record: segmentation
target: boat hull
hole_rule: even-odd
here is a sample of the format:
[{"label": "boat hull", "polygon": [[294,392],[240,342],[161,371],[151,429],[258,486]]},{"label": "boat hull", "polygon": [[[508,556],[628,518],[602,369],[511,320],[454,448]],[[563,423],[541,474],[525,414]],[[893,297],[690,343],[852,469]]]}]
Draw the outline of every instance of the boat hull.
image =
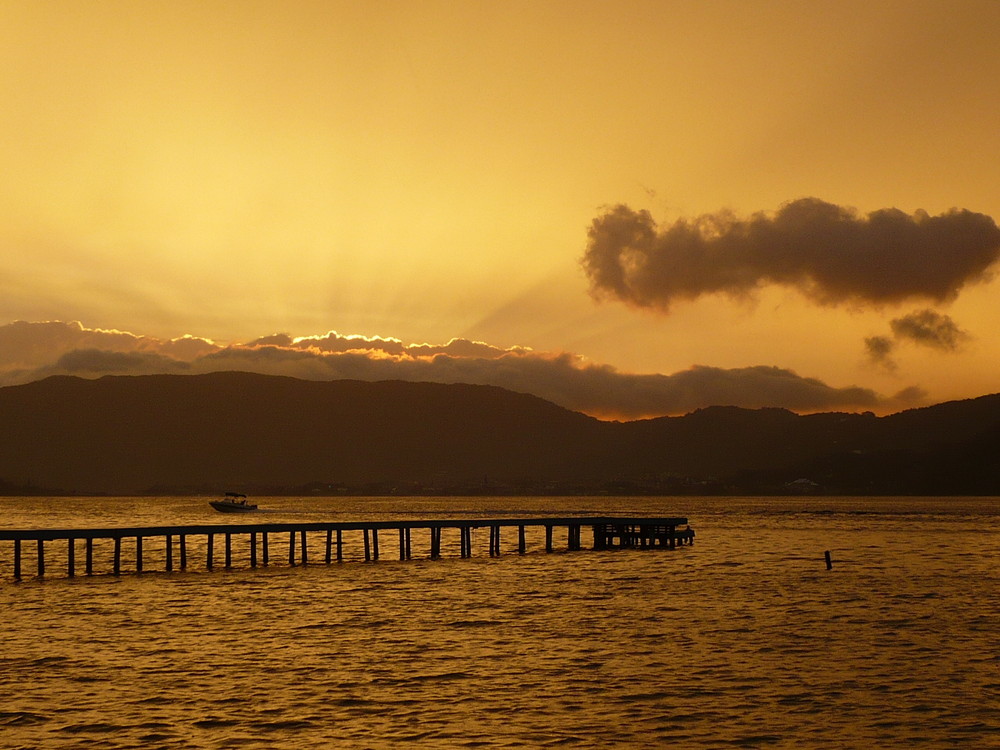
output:
[{"label": "boat hull", "polygon": [[225,513],[247,513],[256,512],[258,509],[256,505],[244,504],[227,501],[209,501],[209,504],[217,511]]}]

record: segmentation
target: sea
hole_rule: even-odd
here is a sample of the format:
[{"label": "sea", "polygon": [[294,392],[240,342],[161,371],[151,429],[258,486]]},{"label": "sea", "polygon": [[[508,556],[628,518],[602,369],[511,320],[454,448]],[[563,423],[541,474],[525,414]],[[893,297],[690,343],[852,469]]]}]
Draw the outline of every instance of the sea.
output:
[{"label": "sea", "polygon": [[[206,570],[193,537],[188,571],[163,571],[164,552],[148,540],[144,574],[111,575],[107,549],[96,548],[94,576],[66,577],[64,545],[48,543],[46,576],[12,579],[12,542],[0,542],[0,748],[239,748],[267,750],[322,748],[1000,748],[1000,498],[681,497],[255,498],[263,512],[248,518],[213,513],[204,497],[82,498],[0,498],[0,527],[12,529],[227,523],[592,515],[682,516],[696,532],[695,544],[672,549],[590,551],[568,551],[558,529],[553,553],[545,553],[544,532],[529,526],[527,554],[517,555],[517,534],[505,533],[500,557],[489,557],[489,529],[475,531],[473,557],[460,558],[458,532],[444,532],[442,558],[429,560],[429,536],[414,531],[410,560],[400,561],[394,533],[384,537],[381,559],[365,563],[359,538],[347,534],[344,562],[324,564],[322,534],[310,540],[308,564],[289,566],[287,556],[272,551],[272,565],[250,569],[246,551],[237,543],[231,569]],[[32,572],[33,547],[27,547],[24,568]]]}]

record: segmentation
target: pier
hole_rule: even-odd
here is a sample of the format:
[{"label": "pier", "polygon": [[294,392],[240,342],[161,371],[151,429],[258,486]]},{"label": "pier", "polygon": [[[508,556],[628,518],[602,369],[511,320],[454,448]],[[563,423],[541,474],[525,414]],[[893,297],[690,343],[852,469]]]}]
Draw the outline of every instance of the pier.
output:
[{"label": "pier", "polygon": [[591,532],[591,549],[675,549],[678,545],[693,544],[694,531],[687,526],[687,518],[564,517],[347,522],[232,524],[86,529],[0,530],[0,542],[11,542],[9,563],[0,556],[5,573],[17,581],[29,574],[40,578],[61,570],[65,576],[132,573],[251,568],[280,564],[297,565],[342,563],[347,560],[374,562],[384,553],[398,552],[398,560],[411,560],[418,536],[427,559],[438,559],[447,554],[471,558],[476,548],[475,531],[485,529],[488,533],[488,555],[495,558],[504,553],[503,531],[510,530],[506,553],[527,554],[531,535],[531,551],[582,551],[584,528]]}]

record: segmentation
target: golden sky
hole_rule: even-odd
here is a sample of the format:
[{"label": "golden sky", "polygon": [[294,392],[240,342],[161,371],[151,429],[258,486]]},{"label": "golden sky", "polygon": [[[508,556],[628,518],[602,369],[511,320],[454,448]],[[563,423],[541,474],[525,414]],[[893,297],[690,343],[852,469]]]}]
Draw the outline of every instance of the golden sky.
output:
[{"label": "golden sky", "polygon": [[[1000,217],[1000,3],[990,0],[811,3],[779,0],[452,1],[202,0],[188,2],[0,0],[0,325],[17,321],[69,321],[166,340],[188,334],[224,343],[246,343],[275,332],[317,337],[329,331],[443,344],[455,337],[547,352],[567,352],[624,373],[671,374],[692,368],[782,367],[837,388],[858,386],[886,396],[917,386],[933,401],[996,392],[1000,346],[999,284],[970,277],[947,299],[818,301],[794,284],[762,280],[735,297],[715,290],[642,310],[612,296],[595,302],[582,263],[592,222],[618,204],[649,213],[660,227],[719,211],[746,218],[810,196],[866,215],[887,208],[938,215],[955,208]],[[907,333],[922,320],[933,341]],[[858,272],[895,275],[896,266]]]}]

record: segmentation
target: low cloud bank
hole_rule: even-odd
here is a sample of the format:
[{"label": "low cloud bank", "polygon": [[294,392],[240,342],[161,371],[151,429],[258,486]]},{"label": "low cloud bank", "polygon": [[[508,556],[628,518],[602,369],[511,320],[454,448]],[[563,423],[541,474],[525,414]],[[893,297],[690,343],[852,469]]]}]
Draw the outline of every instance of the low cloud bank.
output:
[{"label": "low cloud bank", "polygon": [[632,305],[666,311],[676,302],[718,292],[741,298],[766,285],[791,286],[819,304],[886,304],[921,298],[941,302],[955,298],[966,284],[985,280],[1000,256],[1000,229],[991,217],[957,208],[935,217],[920,210],[911,216],[893,207],[862,215],[854,210],[809,197],[785,203],[773,214],[761,212],[744,219],[723,211],[658,227],[649,212],[618,204],[593,220],[582,264],[595,295],[615,298]]},{"label": "low cloud bank", "polygon": [[523,348],[502,349],[485,343],[456,339],[443,345],[405,344],[396,339],[344,336],[331,331],[321,336],[294,338],[285,334],[265,337],[250,343],[224,346],[194,336],[166,341],[115,331],[88,330],[78,323],[17,323],[0,327],[0,385],[14,385],[57,374],[87,377],[168,373],[189,374],[236,370],[317,380],[348,379],[399,380],[492,385],[535,395],[567,408],[606,418],[630,419],[678,414],[713,405],[735,405],[749,408],[781,407],[804,412],[835,410],[882,410],[912,405],[923,395],[914,390],[890,400],[862,387],[837,388],[779,367],[762,366],[727,369],[697,366],[669,375],[624,373],[606,365],[591,364],[572,354],[536,352]]}]

